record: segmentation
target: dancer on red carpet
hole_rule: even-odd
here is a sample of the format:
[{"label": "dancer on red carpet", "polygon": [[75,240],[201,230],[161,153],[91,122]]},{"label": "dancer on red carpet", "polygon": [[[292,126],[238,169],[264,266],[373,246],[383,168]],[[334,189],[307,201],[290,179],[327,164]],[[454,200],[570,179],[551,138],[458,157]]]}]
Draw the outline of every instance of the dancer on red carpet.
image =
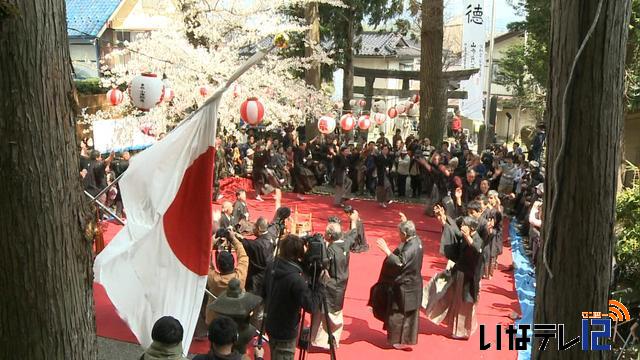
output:
[{"label": "dancer on red carpet", "polygon": [[378,282],[372,289],[369,305],[373,307],[374,315],[384,321],[384,328],[387,332],[387,342],[397,349],[405,349],[417,343],[417,336],[419,324],[419,310],[422,299],[422,289],[423,283],[421,273],[422,262],[423,258],[422,241],[416,234],[416,229],[414,223],[408,220],[404,214],[400,213],[401,221],[398,227],[401,244],[392,252],[383,238],[377,239],[377,246],[387,256],[383,264]]},{"label": "dancer on red carpet", "polygon": [[460,339],[468,339],[473,333],[477,326],[477,322],[475,310],[479,294],[479,286],[483,262],[481,252],[482,240],[477,232],[478,220],[470,216],[463,217],[460,226],[445,214],[445,209],[437,205],[434,210],[437,218],[443,225],[442,253],[450,260],[447,269],[437,274],[432,278],[424,289],[422,305],[426,310],[427,317],[433,322],[437,324],[443,323],[449,327],[453,338]]}]

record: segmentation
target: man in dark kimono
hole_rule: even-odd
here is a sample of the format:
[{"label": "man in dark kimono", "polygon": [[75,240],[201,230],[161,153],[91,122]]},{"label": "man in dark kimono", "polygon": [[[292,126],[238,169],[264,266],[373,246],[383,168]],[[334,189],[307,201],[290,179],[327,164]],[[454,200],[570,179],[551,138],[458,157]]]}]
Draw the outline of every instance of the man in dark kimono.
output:
[{"label": "man in dark kimono", "polygon": [[419,311],[422,301],[422,289],[423,283],[421,272],[423,257],[422,240],[417,236],[414,223],[407,220],[405,215],[400,213],[401,221],[399,225],[400,245],[392,252],[383,238],[377,239],[377,245],[386,256],[381,271],[379,282],[387,286],[388,298],[384,327],[387,331],[387,340],[395,349],[404,349],[417,343],[417,336],[419,324]]},{"label": "man in dark kimono", "polygon": [[268,230],[268,222],[260,216],[255,223],[254,232],[256,239],[252,240],[242,239],[241,241],[249,258],[249,266],[245,288],[247,291],[260,296],[262,291],[263,281],[268,264],[272,262],[274,257],[274,242],[271,234]]},{"label": "man in dark kimono", "polygon": [[351,207],[352,206],[347,205],[344,209],[348,215],[350,223],[350,229],[344,236],[345,239],[348,238],[348,242],[351,243],[350,250],[355,253],[365,252],[369,250],[369,246],[367,242],[365,232],[364,225],[359,216],[359,212]]},{"label": "man in dark kimono", "polygon": [[293,169],[294,183],[294,192],[298,193],[298,200],[304,200],[303,194],[312,190],[312,189],[315,184],[315,178],[312,171],[307,166],[308,158],[310,154],[307,148],[307,144],[303,141],[294,151],[294,165]]},{"label": "man in dark kimono", "polygon": [[236,200],[233,205],[232,220],[232,225],[236,231],[242,234],[249,233],[253,232],[253,224],[249,220],[249,211],[246,202],[246,191],[241,189],[236,192]]},{"label": "man in dark kimono", "polygon": [[221,211],[221,215],[218,224],[218,229],[232,229],[234,225],[233,212],[233,205],[230,201],[226,201],[222,203]]},{"label": "man in dark kimono", "polygon": [[328,243],[327,248],[327,254],[329,259],[329,267],[328,271],[325,275],[325,294],[327,302],[329,320],[330,324],[327,326],[323,311],[317,311],[313,316],[313,321],[311,327],[311,345],[326,349],[330,348],[329,343],[330,339],[328,331],[332,333],[336,347],[338,346],[344,325],[342,308],[343,309],[346,290],[349,274],[349,249],[351,245],[350,239],[342,236],[340,223],[336,221],[331,222],[331,218],[325,232],[325,239]]},{"label": "man in dark kimono", "polygon": [[384,145],[380,154],[375,157],[375,164],[377,176],[376,189],[376,199],[382,208],[386,208],[391,202],[392,187],[391,184],[389,171],[393,163],[393,159],[390,155],[390,148],[388,145]]},{"label": "man in dark kimono", "polygon": [[340,150],[340,153],[334,157],[334,168],[333,177],[335,189],[334,200],[334,205],[339,206],[344,206],[344,202],[349,195],[352,184],[351,179],[347,176],[348,170],[348,162],[347,158],[350,154],[350,150],[347,146],[343,146]]}]

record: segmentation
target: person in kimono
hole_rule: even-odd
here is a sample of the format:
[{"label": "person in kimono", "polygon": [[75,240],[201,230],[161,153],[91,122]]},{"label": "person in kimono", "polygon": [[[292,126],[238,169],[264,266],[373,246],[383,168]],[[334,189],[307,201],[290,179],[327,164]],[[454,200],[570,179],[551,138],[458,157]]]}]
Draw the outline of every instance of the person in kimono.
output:
[{"label": "person in kimono", "polygon": [[311,345],[325,349],[330,349],[329,340],[330,342],[329,330],[333,336],[335,347],[338,347],[344,325],[343,316],[343,309],[346,290],[349,274],[349,250],[351,245],[349,237],[343,237],[339,220],[330,218],[325,233],[325,239],[327,242],[327,253],[329,260],[329,264],[328,271],[324,274],[325,288],[325,293],[329,322],[328,326],[323,312],[319,311],[315,312],[312,318],[311,331]]},{"label": "person in kimono", "polygon": [[391,202],[392,189],[389,171],[393,163],[393,158],[389,155],[390,149],[389,145],[384,145],[381,150],[381,153],[375,157],[375,166],[377,175],[376,190],[376,199],[382,208],[386,208]]},{"label": "person in kimono", "polygon": [[[379,283],[386,287],[387,297],[384,321],[384,328],[387,332],[387,342],[396,349],[404,349],[416,344],[419,324],[419,310],[422,300],[422,289],[423,283],[421,272],[423,257],[422,241],[416,234],[416,229],[413,221],[408,221],[405,215],[400,213],[401,221],[398,227],[401,244],[392,252],[383,238],[377,239],[377,246],[386,256],[380,274]],[[370,305],[378,306],[370,300]]]},{"label": "person in kimono", "polygon": [[248,208],[246,202],[246,190],[240,189],[236,191],[236,200],[233,205],[232,217],[234,230],[235,229],[238,233],[242,234],[253,233],[253,224],[249,221],[250,217]]},{"label": "person in kimono", "polygon": [[437,205],[434,210],[437,218],[443,226],[441,246],[442,251],[449,260],[447,268],[433,277],[424,289],[422,304],[428,319],[437,324],[444,324],[450,329],[453,339],[468,339],[477,328],[477,320],[475,311],[478,300],[483,261],[481,256],[482,240],[477,232],[478,220],[470,216],[463,217],[457,222],[446,216],[445,209]]},{"label": "person in kimono", "polygon": [[342,146],[340,152],[333,158],[334,170],[333,175],[334,187],[335,185],[334,205],[342,207],[344,206],[344,202],[349,196],[352,184],[351,180],[348,176],[348,161],[347,159],[350,154],[350,149],[346,146]]},{"label": "person in kimono", "polygon": [[365,252],[369,250],[369,245],[368,245],[365,233],[364,225],[362,221],[359,216],[359,212],[351,207],[352,206],[346,205],[344,210],[348,215],[350,223],[350,229],[345,236],[351,238],[350,245],[350,251],[357,253]]}]

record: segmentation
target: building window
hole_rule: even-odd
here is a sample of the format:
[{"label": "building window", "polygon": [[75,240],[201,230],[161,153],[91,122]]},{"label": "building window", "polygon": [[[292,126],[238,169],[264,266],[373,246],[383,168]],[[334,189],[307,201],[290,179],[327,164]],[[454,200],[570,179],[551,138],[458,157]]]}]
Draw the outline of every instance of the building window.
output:
[{"label": "building window", "polygon": [[413,69],[413,61],[409,62],[400,62],[399,65],[399,70],[404,71],[412,71]]}]

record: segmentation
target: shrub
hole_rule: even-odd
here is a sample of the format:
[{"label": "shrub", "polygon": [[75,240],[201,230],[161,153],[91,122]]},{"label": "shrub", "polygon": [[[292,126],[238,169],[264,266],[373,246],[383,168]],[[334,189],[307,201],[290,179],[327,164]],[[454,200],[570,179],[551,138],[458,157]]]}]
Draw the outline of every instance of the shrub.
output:
[{"label": "shrub", "polygon": [[[616,257],[620,272],[620,283],[633,289],[640,289],[640,179],[636,176],[631,187],[625,189],[618,194],[616,207],[617,225],[617,232]],[[638,168],[634,167],[637,175]]]},{"label": "shrub", "polygon": [[102,94],[107,93],[109,89],[102,87],[101,78],[87,78],[89,79],[76,80],[74,81],[77,90],[79,94],[87,95]]}]

